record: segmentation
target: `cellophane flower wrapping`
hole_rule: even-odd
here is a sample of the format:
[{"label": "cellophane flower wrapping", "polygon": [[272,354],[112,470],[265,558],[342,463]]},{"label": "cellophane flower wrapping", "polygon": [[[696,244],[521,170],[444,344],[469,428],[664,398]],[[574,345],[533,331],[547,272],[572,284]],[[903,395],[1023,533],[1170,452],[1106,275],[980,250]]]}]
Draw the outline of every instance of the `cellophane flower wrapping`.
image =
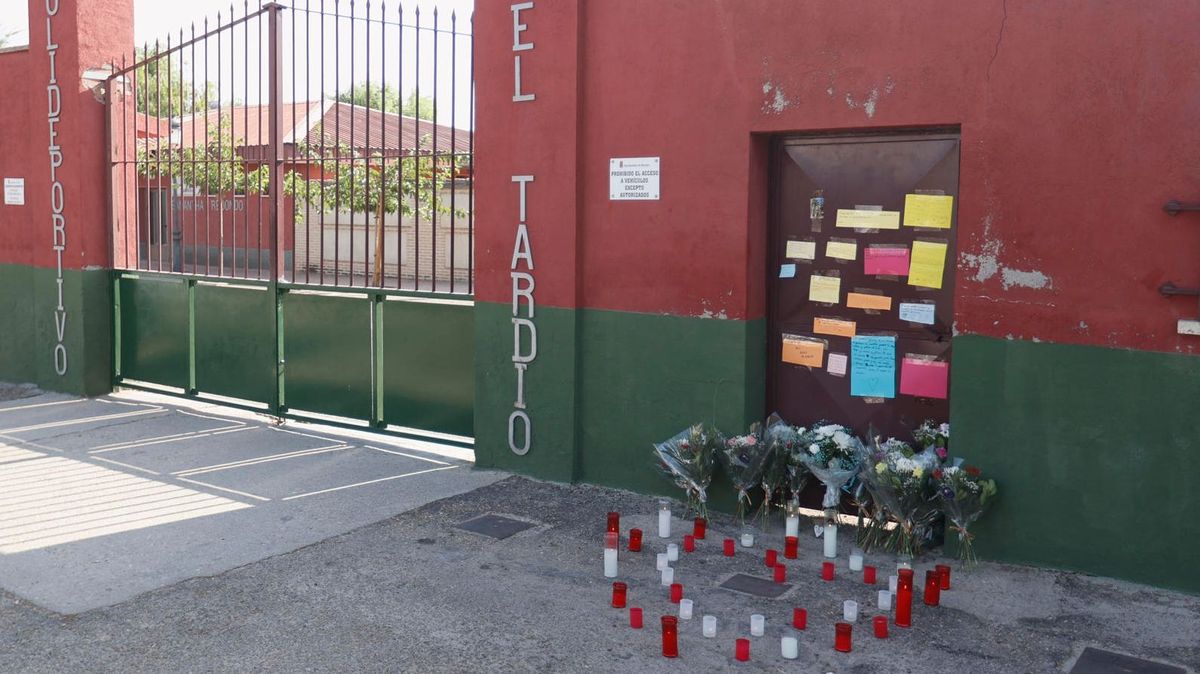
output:
[{"label": "cellophane flower wrapping", "polygon": [[724,444],[724,438],[714,426],[702,423],[691,426],[668,439],[654,445],[654,453],[659,470],[685,492],[689,508],[694,510],[702,516],[707,517],[707,490],[711,482],[716,463],[716,453]]},{"label": "cellophane flower wrapping", "polygon": [[862,442],[845,426],[822,421],[810,427],[799,435],[797,444],[793,451],[793,462],[803,464],[809,472],[825,485],[826,489],[822,504],[828,520],[834,515],[840,501],[840,492],[858,473],[864,450]]},{"label": "cellophane flower wrapping", "polygon": [[[760,482],[760,486],[763,492],[763,499],[756,517],[761,517],[761,525],[764,530],[768,527],[773,499],[777,493],[790,489],[791,481],[789,455],[795,444],[797,433],[795,427],[788,424],[777,414],[772,414],[764,424],[763,439],[772,455],[764,469]],[[802,469],[800,490],[807,481],[808,473]]]},{"label": "cellophane flower wrapping", "polygon": [[[932,498],[930,481],[940,462],[933,449],[917,452],[906,443],[891,437],[883,442],[874,437],[868,457],[862,466],[861,477],[871,495],[872,499],[897,526],[886,533],[880,532],[883,545],[888,549],[903,555],[918,555],[930,534],[930,529],[939,515],[937,504]],[[877,517],[872,519],[872,525],[882,528],[883,522]]]},{"label": "cellophane flower wrapping", "polygon": [[916,447],[935,453],[941,462],[945,462],[948,457],[950,434],[950,423],[939,423],[932,420],[926,420],[912,432]]},{"label": "cellophane flower wrapping", "polygon": [[967,568],[977,564],[973,543],[974,535],[969,530],[969,526],[980,517],[997,495],[997,488],[994,480],[983,478],[980,470],[973,466],[960,467],[949,466],[935,470],[933,476],[936,500],[959,537],[958,555]]},{"label": "cellophane flower wrapping", "polygon": [[723,447],[716,453],[723,470],[738,491],[736,514],[743,523],[751,501],[749,491],[759,485],[764,472],[773,457],[770,445],[763,441],[761,425],[755,423],[747,434],[725,438]]},{"label": "cellophane flower wrapping", "polygon": [[801,461],[797,450],[800,445],[800,438],[807,430],[803,427],[790,425],[776,413],[768,418],[764,434],[765,440],[772,445],[786,473],[786,486],[791,500],[798,500],[800,493],[807,484],[811,475],[805,463]]}]

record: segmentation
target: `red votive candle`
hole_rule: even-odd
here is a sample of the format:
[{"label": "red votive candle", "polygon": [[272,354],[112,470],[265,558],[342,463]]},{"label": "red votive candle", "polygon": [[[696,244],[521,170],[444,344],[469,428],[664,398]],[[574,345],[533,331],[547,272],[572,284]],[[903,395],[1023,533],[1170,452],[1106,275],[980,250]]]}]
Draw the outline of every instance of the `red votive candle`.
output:
[{"label": "red votive candle", "polygon": [[639,607],[633,607],[629,609],[630,624],[631,628],[638,629],[642,629],[643,625],[643,610]]},{"label": "red votive candle", "polygon": [[778,552],[774,549],[768,549],[765,553],[765,566],[770,567],[774,567],[778,562]]},{"label": "red votive candle", "polygon": [[940,590],[951,590],[951,578],[950,580],[951,568],[949,565],[938,565],[934,568],[938,571],[940,579]]},{"label": "red votive candle", "polygon": [[863,580],[865,584],[874,585],[876,582],[876,567],[869,565],[865,565],[863,568]]},{"label": "red votive candle", "polygon": [[634,528],[629,531],[629,537],[628,550],[632,552],[640,552],[642,547],[642,529]]},{"label": "red votive candle", "polygon": [[874,634],[876,638],[883,639],[888,638],[888,616],[880,615],[874,617],[873,620]]},{"label": "red votive candle", "polygon": [[782,564],[779,564],[774,567],[774,582],[779,583],[785,582],[786,578],[786,566]]},{"label": "red votive candle", "polygon": [[662,634],[662,653],[664,657],[673,658],[678,657],[678,618],[674,616],[661,616]]},{"label": "red votive candle", "polygon": [[835,562],[827,561],[822,563],[822,579],[826,581],[833,581],[835,577]]},{"label": "red votive candle", "polygon": [[839,622],[835,624],[835,650],[842,652],[851,652],[852,648],[852,624],[844,622]]},{"label": "red votive candle", "polygon": [[785,537],[785,546],[784,557],[790,559],[796,559],[798,555],[798,537],[792,536]]},{"label": "red votive candle", "polygon": [[806,609],[802,608],[793,608],[793,627],[800,630],[806,629],[807,616]]},{"label": "red votive candle", "polygon": [[694,525],[693,536],[699,540],[704,540],[706,536],[706,530],[707,522],[706,518],[700,517],[694,518]]},{"label": "red votive candle", "polygon": [[695,551],[695,537],[692,535],[685,535],[683,539],[683,547],[685,551],[690,553]]},{"label": "red votive candle", "polygon": [[620,521],[620,517],[619,512],[613,511],[607,512],[607,525],[606,532],[615,532],[619,533]]},{"label": "red votive candle", "polygon": [[898,582],[895,606],[895,616],[894,621],[897,626],[906,628],[911,627],[911,617],[913,586],[913,569],[900,569],[897,571],[898,577]]},{"label": "red votive candle", "polygon": [[611,606],[617,608],[623,608],[626,606],[627,592],[627,584],[623,582],[613,582],[612,589],[612,595]]},{"label": "red votive candle", "polygon": [[736,639],[735,652],[735,656],[738,661],[748,661],[750,657],[750,640],[743,638]]},{"label": "red votive candle", "polygon": [[735,553],[735,543],[734,539],[726,538],[723,544],[723,550],[724,556],[733,557]]},{"label": "red votive candle", "polygon": [[939,571],[935,570],[927,570],[926,574],[923,600],[925,605],[935,607],[939,605],[941,584]]},{"label": "red votive candle", "polygon": [[672,583],[670,586],[670,599],[671,603],[678,604],[683,596],[683,587],[681,583]]}]

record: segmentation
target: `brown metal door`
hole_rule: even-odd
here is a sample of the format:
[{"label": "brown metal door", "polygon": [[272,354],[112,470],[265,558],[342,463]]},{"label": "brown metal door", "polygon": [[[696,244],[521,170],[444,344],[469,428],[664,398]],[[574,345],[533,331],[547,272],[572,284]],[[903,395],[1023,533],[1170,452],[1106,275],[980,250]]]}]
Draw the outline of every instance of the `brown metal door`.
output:
[{"label": "brown metal door", "polygon": [[[779,142],[774,159],[769,277],[768,406],[792,423],[803,425],[822,419],[844,424],[866,437],[869,427],[884,435],[908,439],[910,430],[925,419],[948,420],[949,398],[923,397],[901,393],[902,358],[949,361],[956,251],[959,144],[957,133],[879,136],[791,138]],[[854,373],[850,337],[814,333],[814,318],[853,321],[857,335],[895,336],[894,398],[851,396]],[[866,275],[863,261],[868,246],[911,250],[915,241],[947,244],[940,289],[911,286],[907,276]],[[949,229],[912,227],[903,222],[907,194],[951,196],[953,200]],[[851,228],[837,227],[838,209],[898,211],[902,221],[898,229]],[[783,362],[784,335],[789,335],[789,346],[807,338],[825,341],[819,368]],[[837,304],[810,302],[810,282],[813,274],[841,278]],[[889,310],[865,310],[846,306],[850,292],[884,295],[892,299]],[[930,304],[935,305],[932,325],[900,319],[899,304]],[[856,244],[856,257],[852,260],[826,257],[829,241]],[[847,355],[844,377],[830,372],[829,354]],[[812,261],[795,256],[811,242],[815,253]],[[780,278],[784,264],[796,265],[793,278]]]}]

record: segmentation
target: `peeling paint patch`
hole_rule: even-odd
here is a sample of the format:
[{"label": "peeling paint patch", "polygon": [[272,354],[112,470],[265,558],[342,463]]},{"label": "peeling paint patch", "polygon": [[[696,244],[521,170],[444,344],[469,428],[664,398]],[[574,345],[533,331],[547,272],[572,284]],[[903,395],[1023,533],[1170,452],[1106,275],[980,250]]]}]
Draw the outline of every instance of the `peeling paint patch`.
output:
[{"label": "peeling paint patch", "polygon": [[764,100],[762,110],[763,114],[780,114],[790,106],[791,102],[778,84],[774,84],[768,81],[763,83],[763,88]]},{"label": "peeling paint patch", "polygon": [[[846,104],[849,109],[855,110],[861,107],[869,119],[873,118],[876,112],[878,104],[880,100],[880,92],[879,87],[873,87],[863,101],[857,101],[852,94],[847,93],[844,98]],[[885,80],[883,91],[883,95],[889,95],[895,90],[895,82],[889,75]],[[831,96],[833,95],[833,89],[831,86],[826,92]]]},{"label": "peeling paint patch", "polygon": [[1001,271],[1002,278],[1001,280],[1003,288],[1007,290],[1014,286],[1036,289],[1049,289],[1053,288],[1052,279],[1042,272],[1035,270],[1027,271],[1008,268],[1003,268]]},{"label": "peeling paint patch", "polygon": [[827,96],[833,97],[835,93],[835,89],[832,85],[826,89]]},{"label": "peeling paint patch", "polygon": [[699,316],[700,318],[705,319],[728,320],[728,315],[724,309],[714,313],[711,309],[705,309]]}]

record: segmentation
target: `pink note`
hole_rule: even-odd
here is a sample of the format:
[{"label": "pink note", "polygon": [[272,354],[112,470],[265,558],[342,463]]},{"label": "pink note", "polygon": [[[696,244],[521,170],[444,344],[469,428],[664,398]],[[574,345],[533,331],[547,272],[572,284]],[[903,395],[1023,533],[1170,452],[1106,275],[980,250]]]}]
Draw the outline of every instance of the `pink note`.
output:
[{"label": "pink note", "polygon": [[864,257],[865,275],[890,275],[907,276],[910,264],[910,250],[906,247],[891,247],[869,246],[864,249]]},{"label": "pink note", "polygon": [[944,399],[948,398],[948,362],[938,361],[928,361],[906,357],[902,359],[900,386],[900,393],[921,397]]}]

